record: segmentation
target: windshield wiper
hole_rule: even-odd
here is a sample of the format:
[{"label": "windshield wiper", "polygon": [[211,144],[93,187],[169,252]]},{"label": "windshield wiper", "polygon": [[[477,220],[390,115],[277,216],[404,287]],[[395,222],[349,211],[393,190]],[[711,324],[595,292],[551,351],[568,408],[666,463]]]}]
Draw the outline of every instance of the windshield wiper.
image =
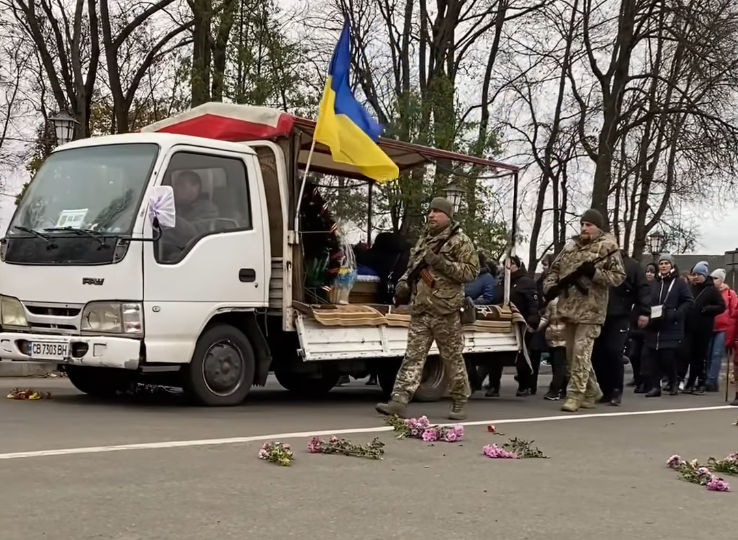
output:
[{"label": "windshield wiper", "polygon": [[78,235],[82,235],[87,236],[94,239],[98,242],[100,246],[106,246],[103,233],[96,231],[88,229],[77,228],[69,227],[62,227],[58,228],[47,228],[43,231],[54,232],[71,232]]},{"label": "windshield wiper", "polygon": [[15,225],[14,229],[31,234],[46,241],[47,243],[51,243],[52,241],[48,236],[41,233],[33,229],[27,227]]}]

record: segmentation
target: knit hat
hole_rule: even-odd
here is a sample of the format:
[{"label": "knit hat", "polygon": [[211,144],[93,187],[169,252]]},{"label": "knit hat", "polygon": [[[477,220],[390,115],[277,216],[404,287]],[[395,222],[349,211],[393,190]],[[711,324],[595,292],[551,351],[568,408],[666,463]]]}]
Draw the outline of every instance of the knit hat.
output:
[{"label": "knit hat", "polygon": [[675,262],[673,256],[670,254],[666,253],[664,254],[663,254],[659,257],[658,262],[660,263],[663,261],[669,262],[672,266],[672,267],[675,266]]},{"label": "knit hat", "polygon": [[720,279],[721,281],[725,281],[726,276],[726,272],[724,269],[718,268],[720,269],[717,269],[711,273],[711,277]]},{"label": "knit hat", "polygon": [[596,209],[590,208],[582,214],[580,219],[580,223],[586,222],[590,223],[594,225],[601,230],[605,230],[605,221],[602,214]]},{"label": "knit hat", "polygon": [[446,214],[449,218],[453,218],[453,207],[450,201],[445,198],[441,197],[436,197],[431,201],[430,205],[430,209],[438,210]]},{"label": "knit hat", "polygon": [[692,274],[701,275],[707,277],[709,273],[709,267],[707,263],[703,261],[702,261],[700,262],[699,262],[694,266],[692,270]]}]

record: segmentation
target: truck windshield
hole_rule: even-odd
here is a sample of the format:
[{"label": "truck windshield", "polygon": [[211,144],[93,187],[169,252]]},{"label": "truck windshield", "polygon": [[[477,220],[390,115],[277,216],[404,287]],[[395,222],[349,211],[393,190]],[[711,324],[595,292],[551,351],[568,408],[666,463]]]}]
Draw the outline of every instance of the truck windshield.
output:
[{"label": "truck windshield", "polygon": [[48,157],[27,189],[8,229],[6,262],[50,264],[101,263],[110,261],[112,249],[102,249],[106,238],[114,238],[131,234],[141,199],[158,152],[158,145],[149,143],[133,143],[83,147],[55,152]]}]

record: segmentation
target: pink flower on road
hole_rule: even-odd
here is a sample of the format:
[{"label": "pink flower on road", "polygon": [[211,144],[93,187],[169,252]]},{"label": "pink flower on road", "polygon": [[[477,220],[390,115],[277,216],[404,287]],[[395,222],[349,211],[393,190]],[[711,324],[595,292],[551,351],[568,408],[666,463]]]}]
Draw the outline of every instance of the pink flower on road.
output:
[{"label": "pink flower on road", "polygon": [[678,455],[672,455],[667,461],[667,466],[672,469],[678,469],[684,462],[680,456]]},{"label": "pink flower on road", "polygon": [[308,452],[313,453],[320,453],[322,448],[322,444],[320,439],[318,438],[320,437],[313,437],[308,444],[307,447]]},{"label": "pink flower on road", "polygon": [[490,458],[497,459],[517,459],[517,455],[502,448],[501,448],[494,444],[488,444],[483,447],[482,452],[485,456]]},{"label": "pink flower on road", "polygon": [[425,430],[422,435],[422,440],[426,442],[432,442],[437,440],[438,438],[438,433],[436,429],[431,428]]},{"label": "pink flower on road", "polygon": [[451,430],[446,432],[444,436],[444,440],[447,442],[456,442],[458,438],[458,437],[455,431]]},{"label": "pink flower on road", "polygon": [[719,477],[713,476],[709,483],[706,486],[708,490],[712,491],[727,492],[731,490],[728,483]]}]

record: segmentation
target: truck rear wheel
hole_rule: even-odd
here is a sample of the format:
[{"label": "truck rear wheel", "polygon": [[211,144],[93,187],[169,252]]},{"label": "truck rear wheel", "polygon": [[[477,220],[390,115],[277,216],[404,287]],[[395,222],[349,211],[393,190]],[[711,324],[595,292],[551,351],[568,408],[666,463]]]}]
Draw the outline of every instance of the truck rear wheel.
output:
[{"label": "truck rear wheel", "polygon": [[65,369],[69,379],[76,388],[82,392],[95,397],[106,398],[110,398],[116,396],[116,394],[125,390],[133,380],[132,374],[123,370],[85,366],[68,365]]},{"label": "truck rear wheel", "polygon": [[389,398],[391,395],[399,368],[401,364],[399,361],[389,360],[384,360],[381,366],[378,370],[377,375],[379,385],[385,398]]},{"label": "truck rear wheel", "polygon": [[274,373],[277,380],[281,386],[290,391],[301,396],[312,398],[316,398],[321,397],[328,393],[338,382],[339,374],[335,371],[323,371],[316,373],[306,373],[294,372],[283,369],[275,369]]},{"label": "truck rear wheel", "polygon": [[446,378],[445,367],[439,356],[432,356],[427,359],[424,368],[421,382],[414,396],[414,400],[420,402],[432,402],[440,400],[445,394],[448,386]]},{"label": "truck rear wheel", "polygon": [[216,406],[230,406],[239,404],[244,400],[249,391],[254,378],[255,368],[255,356],[250,342],[240,330],[229,324],[217,324],[206,330],[199,338],[190,365],[185,368],[184,389],[192,398],[203,405]]}]

